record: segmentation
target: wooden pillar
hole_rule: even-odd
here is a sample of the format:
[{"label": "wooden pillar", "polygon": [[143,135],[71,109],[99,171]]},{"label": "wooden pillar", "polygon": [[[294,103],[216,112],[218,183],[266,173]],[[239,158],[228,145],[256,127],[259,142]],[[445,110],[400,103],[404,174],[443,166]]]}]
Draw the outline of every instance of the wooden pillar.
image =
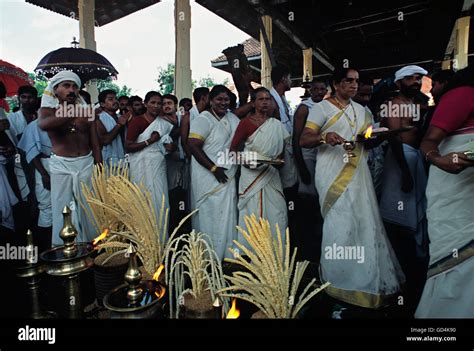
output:
[{"label": "wooden pillar", "polygon": [[[95,0],[78,0],[79,18],[79,23],[80,37],[79,44],[81,48],[89,49],[95,51],[96,51],[95,33]],[[86,85],[86,89],[91,96],[91,101],[94,105],[98,100],[98,91],[96,82],[90,82]]]},{"label": "wooden pillar", "polygon": [[190,39],[191,17],[191,9],[189,0],[175,0],[175,81],[174,92],[178,99],[187,98],[192,98],[192,76],[190,64]]},{"label": "wooden pillar", "polygon": [[[265,43],[262,32],[260,32],[261,57],[261,84],[270,90],[272,86],[271,77],[272,64],[271,66],[270,56],[266,48]],[[262,19],[266,34],[268,38],[271,47],[272,41],[272,20],[271,16],[265,15],[261,17]]]},{"label": "wooden pillar", "polygon": [[469,36],[470,16],[466,16],[457,19],[456,24],[456,39],[454,51],[454,69],[459,70],[468,66],[468,46]]},{"label": "wooden pillar", "polygon": [[312,81],[313,74],[312,65],[312,60],[313,52],[312,48],[302,49],[303,57],[303,81]]}]

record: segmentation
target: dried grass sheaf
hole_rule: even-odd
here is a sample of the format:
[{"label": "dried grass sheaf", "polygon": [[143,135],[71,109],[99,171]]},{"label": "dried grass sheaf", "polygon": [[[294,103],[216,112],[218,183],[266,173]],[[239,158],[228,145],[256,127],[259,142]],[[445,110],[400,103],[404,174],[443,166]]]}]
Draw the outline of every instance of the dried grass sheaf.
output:
[{"label": "dried grass sheaf", "polygon": [[[249,248],[234,240],[235,244],[241,252],[249,258],[250,262],[240,255],[233,259],[226,258],[225,261],[239,265],[245,268],[246,272],[241,271],[235,272],[230,276],[224,276],[232,285],[221,290],[222,296],[233,297],[248,301],[256,306],[269,318],[296,318],[302,307],[314,296],[329,285],[328,283],[316,288],[315,283],[316,279],[312,279],[298,296],[299,287],[304,273],[309,263],[308,261],[296,262],[296,248],[290,258],[290,252],[289,229],[286,230],[285,240],[283,241],[278,225],[276,225],[276,239],[273,239],[270,223],[264,219],[257,220],[254,214],[250,217],[246,216],[245,221],[247,230],[237,227],[249,244]],[[230,290],[234,293],[226,293]]]},{"label": "dried grass sheaf", "polygon": [[[171,318],[178,318],[181,306],[184,304],[184,294],[189,293],[196,299],[209,292],[213,302],[218,296],[217,291],[225,288],[225,281],[221,263],[215,251],[213,250],[210,239],[201,233],[197,233],[193,230],[191,233],[182,235],[171,240],[170,241],[165,254],[166,282],[169,288],[170,300],[170,314]],[[229,305],[227,299],[220,299],[223,306],[224,313],[227,313]],[[186,278],[189,278],[191,287],[187,289],[185,288]]]},{"label": "dried grass sheaf", "polygon": [[[112,173],[103,169],[99,166],[95,166],[92,190],[83,185],[83,194],[91,210],[92,216],[101,228],[110,228],[110,234],[98,245],[97,249],[110,248],[127,249],[129,242],[133,243],[137,250],[137,254],[143,264],[144,268],[148,274],[152,275],[163,262],[167,242],[168,220],[168,209],[164,209],[164,195],[163,197],[159,217],[157,218],[150,193],[142,183],[136,184],[128,180],[128,171]],[[170,239],[184,222],[192,213],[183,219],[179,225],[173,232]]]}]

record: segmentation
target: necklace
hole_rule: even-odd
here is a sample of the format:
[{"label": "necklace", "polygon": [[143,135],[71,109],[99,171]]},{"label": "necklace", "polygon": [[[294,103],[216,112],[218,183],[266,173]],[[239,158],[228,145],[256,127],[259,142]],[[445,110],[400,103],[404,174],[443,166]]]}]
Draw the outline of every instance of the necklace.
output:
[{"label": "necklace", "polygon": [[[357,117],[355,109],[351,101],[349,99],[349,103],[345,106],[336,98],[338,97],[334,97],[335,101],[337,102],[338,106],[342,111],[346,120],[348,123],[350,127],[352,136],[352,141],[354,141],[356,137],[357,129]],[[349,105],[351,106],[354,115],[354,119],[353,121],[347,113],[346,110]]]},{"label": "necklace", "polygon": [[219,121],[220,121],[223,117],[222,118],[218,116],[216,112],[214,111],[212,107],[211,106],[211,111],[214,117]]},{"label": "necklace", "polygon": [[252,115],[249,117],[258,127],[264,124],[267,119],[268,118],[256,118],[255,115]]},{"label": "necklace", "polygon": [[72,125],[69,126],[69,129],[70,133],[75,133],[76,131],[75,126],[76,128],[76,123],[75,120],[72,124]]}]

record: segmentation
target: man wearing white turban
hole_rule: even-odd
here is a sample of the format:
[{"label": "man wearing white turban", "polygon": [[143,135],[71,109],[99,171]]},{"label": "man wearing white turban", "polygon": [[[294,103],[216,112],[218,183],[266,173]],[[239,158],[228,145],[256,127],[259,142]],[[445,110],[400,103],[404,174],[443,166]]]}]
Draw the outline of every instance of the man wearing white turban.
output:
[{"label": "man wearing white turban", "polygon": [[422,126],[420,107],[418,97],[421,93],[422,77],[428,73],[425,69],[415,65],[409,65],[398,70],[395,74],[395,83],[399,89],[399,94],[389,101],[381,105],[380,116],[381,125],[390,129],[396,129],[404,127],[415,127],[409,131],[401,133],[389,140],[390,146],[385,155],[383,175],[379,207],[387,233],[406,277],[405,305],[409,314],[413,313],[420,298],[426,277],[426,272],[428,260],[428,239],[426,215],[426,200],[425,193],[427,181],[423,157],[419,149],[421,138],[417,128]]},{"label": "man wearing white turban", "polygon": [[80,78],[74,73],[70,71],[61,71],[53,77],[44,92],[39,113],[39,127],[48,132],[52,145],[52,152],[50,162],[51,192],[51,198],[53,221],[53,228],[52,245],[62,245],[59,233],[63,225],[62,211],[65,205],[71,207],[73,223],[79,233],[77,241],[82,242],[90,241],[95,237],[96,233],[88,219],[84,209],[81,205],[85,205],[82,195],[81,182],[90,185],[93,163],[102,162],[101,151],[93,117],[93,112],[85,105],[84,100],[78,95],[81,84]]}]

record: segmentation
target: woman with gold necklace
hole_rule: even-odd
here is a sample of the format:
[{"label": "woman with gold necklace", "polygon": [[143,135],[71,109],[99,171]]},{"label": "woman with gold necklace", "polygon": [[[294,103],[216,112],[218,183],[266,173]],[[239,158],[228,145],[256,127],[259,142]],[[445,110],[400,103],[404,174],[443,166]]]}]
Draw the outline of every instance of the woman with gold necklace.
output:
[{"label": "woman with gold necklace", "polygon": [[[399,293],[401,284],[405,279],[386,234],[380,214],[370,173],[367,164],[367,153],[362,143],[356,142],[356,137],[367,129],[371,122],[370,117],[362,106],[351,100],[357,91],[359,74],[354,68],[336,69],[333,78],[335,93],[334,97],[315,104],[309,114],[300,142],[301,147],[318,147],[318,151],[315,174],[315,183],[320,199],[321,210],[324,220],[321,259],[321,279],[332,283],[326,290],[329,295],[338,300],[361,307],[376,309],[389,304]],[[348,141],[354,146],[352,158],[341,145]]]},{"label": "woman with gold necklace", "polygon": [[227,154],[235,131],[239,122],[238,118],[228,110],[230,103],[230,90],[222,85],[215,85],[209,95],[210,107],[204,111],[191,123],[188,144],[192,154],[191,173],[192,190],[196,208],[200,209],[193,217],[193,228],[208,235],[212,242],[214,249],[221,260],[225,257],[233,257],[228,249],[237,235],[236,227],[237,223],[237,199],[235,179],[237,168],[235,163],[222,162],[222,156]]}]

